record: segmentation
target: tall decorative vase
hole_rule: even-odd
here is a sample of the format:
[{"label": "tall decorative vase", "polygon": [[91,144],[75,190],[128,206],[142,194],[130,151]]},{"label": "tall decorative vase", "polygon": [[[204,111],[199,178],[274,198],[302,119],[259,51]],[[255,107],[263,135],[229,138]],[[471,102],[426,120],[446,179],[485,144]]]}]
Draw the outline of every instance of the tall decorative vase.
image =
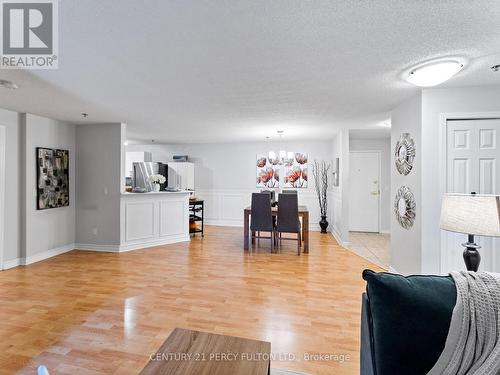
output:
[{"label": "tall decorative vase", "polygon": [[326,218],[328,217],[326,216],[321,216],[321,220],[320,220],[319,224],[321,228],[321,233],[327,233],[327,228],[329,224]]},{"label": "tall decorative vase", "polygon": [[160,190],[160,184],[156,183],[154,183],[152,184],[153,188],[154,193],[155,192],[159,192]]}]

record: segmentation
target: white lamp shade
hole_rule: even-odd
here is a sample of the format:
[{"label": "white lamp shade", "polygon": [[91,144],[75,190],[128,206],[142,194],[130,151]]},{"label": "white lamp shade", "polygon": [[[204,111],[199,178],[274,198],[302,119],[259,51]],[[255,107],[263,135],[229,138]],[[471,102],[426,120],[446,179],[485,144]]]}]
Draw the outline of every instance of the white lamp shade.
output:
[{"label": "white lamp shade", "polygon": [[500,236],[500,217],[499,213],[500,201],[500,196],[486,195],[473,195],[447,194],[443,196],[440,225],[441,229],[448,231],[481,236]]}]

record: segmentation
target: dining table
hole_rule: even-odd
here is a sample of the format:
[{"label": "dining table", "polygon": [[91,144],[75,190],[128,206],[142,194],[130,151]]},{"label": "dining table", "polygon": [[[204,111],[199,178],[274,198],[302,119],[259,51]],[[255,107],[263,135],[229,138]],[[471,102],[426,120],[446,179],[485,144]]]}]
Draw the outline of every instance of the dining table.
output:
[{"label": "dining table", "polygon": [[[302,229],[303,253],[309,253],[309,211],[306,205],[298,205],[298,214],[301,221]],[[244,209],[244,250],[248,250],[250,242],[250,224],[251,206],[249,206]],[[278,211],[278,206],[274,206],[272,209],[272,215],[277,217]]]}]

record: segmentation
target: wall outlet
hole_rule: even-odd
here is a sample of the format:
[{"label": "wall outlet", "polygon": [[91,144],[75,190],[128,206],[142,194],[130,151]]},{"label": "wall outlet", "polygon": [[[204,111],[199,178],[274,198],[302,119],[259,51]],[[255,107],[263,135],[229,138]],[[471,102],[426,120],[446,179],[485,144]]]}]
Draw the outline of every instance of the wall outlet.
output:
[{"label": "wall outlet", "polygon": [[93,230],[92,231],[94,236],[97,236],[98,233],[98,229],[97,228],[93,228]]},{"label": "wall outlet", "polygon": [[106,187],[104,187],[104,195],[106,195],[107,197],[108,193],[108,188]]}]

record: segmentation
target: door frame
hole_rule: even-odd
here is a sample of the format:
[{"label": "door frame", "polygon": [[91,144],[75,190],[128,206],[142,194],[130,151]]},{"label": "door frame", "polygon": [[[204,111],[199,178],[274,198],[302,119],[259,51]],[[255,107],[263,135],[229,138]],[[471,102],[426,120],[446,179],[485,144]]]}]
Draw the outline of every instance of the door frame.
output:
[{"label": "door frame", "polygon": [[[378,155],[378,188],[379,192],[378,197],[378,219],[377,232],[373,232],[376,233],[381,233],[381,166],[382,168],[381,161],[382,154],[381,150],[349,150],[349,164],[351,164],[350,162],[351,154],[354,153],[377,153]],[[348,229],[349,233],[351,231],[349,227]],[[350,175],[349,177],[349,184],[350,182]],[[349,226],[349,221],[348,223],[348,228]]]},{"label": "door frame", "polygon": [[5,184],[6,170],[6,152],[5,150],[7,142],[6,141],[6,128],[4,125],[0,125],[0,271],[4,269],[4,261],[5,227],[5,190],[6,182]]},{"label": "door frame", "polygon": [[[451,113],[441,113],[439,116],[439,192],[442,197],[445,194],[447,181],[447,140],[447,122],[451,120],[462,120],[466,121],[495,119],[500,120],[500,112],[453,112]],[[446,243],[445,232],[441,229],[440,244],[440,273],[444,272],[443,266],[447,263],[447,252],[445,246]]]}]

